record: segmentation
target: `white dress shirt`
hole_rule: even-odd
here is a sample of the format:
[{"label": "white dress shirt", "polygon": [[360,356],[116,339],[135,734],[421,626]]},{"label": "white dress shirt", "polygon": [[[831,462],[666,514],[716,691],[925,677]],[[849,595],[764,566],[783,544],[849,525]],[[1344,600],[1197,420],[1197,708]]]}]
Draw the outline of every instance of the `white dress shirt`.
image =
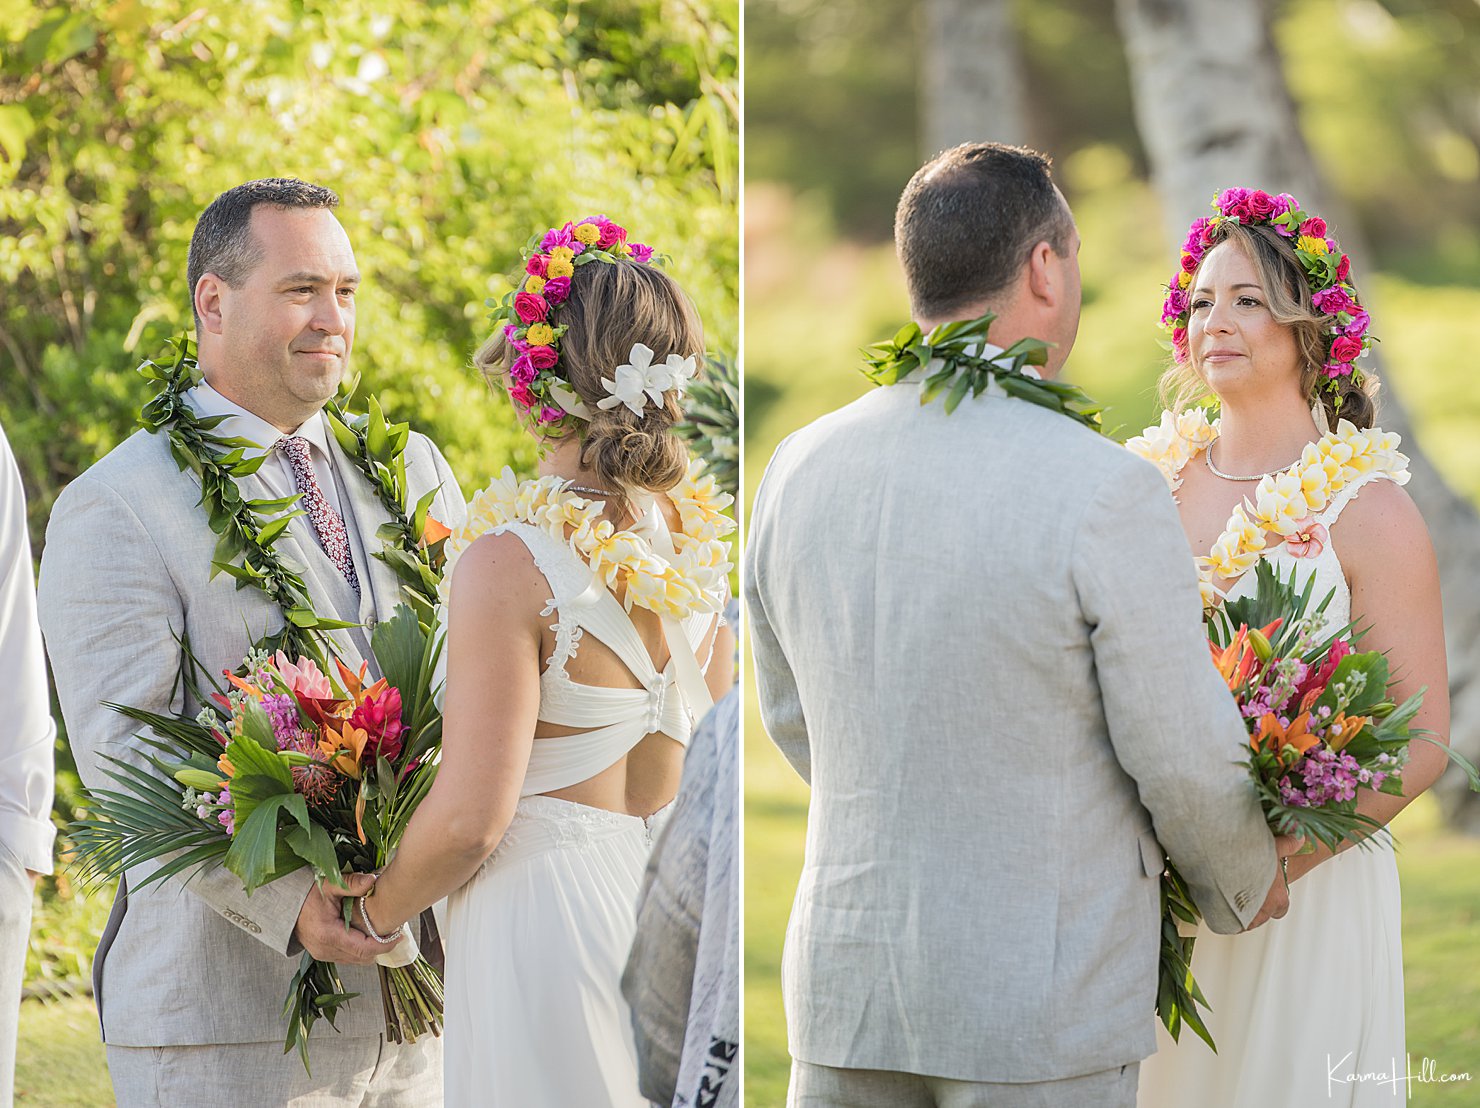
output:
[{"label": "white dress shirt", "polygon": [[0,428],[0,671],[7,687],[6,708],[0,726],[0,845],[14,853],[25,869],[51,874],[55,829],[50,817],[53,798],[55,725],[51,713],[41,634],[37,618],[34,577],[27,527],[24,494],[19,472],[4,432]]},{"label": "white dress shirt", "polygon": [[[260,453],[275,452],[277,465],[266,461],[256,474],[268,487],[274,499],[298,493],[291,466],[286,455],[275,449],[278,442],[288,436],[264,419],[227,398],[208,383],[203,382],[186,393],[186,400],[199,417],[222,416],[228,417],[211,432],[220,437],[241,437],[258,445]],[[331,506],[342,516],[343,512],[337,487],[336,471],[328,440],[331,433],[325,416],[321,410],[290,434],[308,440],[312,448],[310,452],[316,480]],[[247,450],[247,457],[254,456],[254,451]]]}]

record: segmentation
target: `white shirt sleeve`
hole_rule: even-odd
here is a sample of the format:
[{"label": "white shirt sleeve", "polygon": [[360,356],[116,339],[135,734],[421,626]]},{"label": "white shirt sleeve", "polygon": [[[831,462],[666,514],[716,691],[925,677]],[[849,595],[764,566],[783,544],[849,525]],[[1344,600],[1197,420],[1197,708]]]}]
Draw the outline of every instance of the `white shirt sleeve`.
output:
[{"label": "white shirt sleeve", "polygon": [[24,494],[18,469],[4,432],[0,428],[0,672],[6,679],[6,708],[0,715],[0,848],[12,852],[27,870],[51,873],[55,829],[50,817],[54,784],[53,758],[55,727],[51,714],[41,635],[37,617],[34,576],[27,527]]}]

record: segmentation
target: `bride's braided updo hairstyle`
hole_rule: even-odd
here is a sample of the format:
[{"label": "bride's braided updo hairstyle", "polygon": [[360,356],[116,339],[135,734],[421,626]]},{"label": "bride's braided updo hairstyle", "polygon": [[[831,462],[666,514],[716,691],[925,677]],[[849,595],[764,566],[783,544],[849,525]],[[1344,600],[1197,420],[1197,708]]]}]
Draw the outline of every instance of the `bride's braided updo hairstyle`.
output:
[{"label": "bride's braided updo hairstyle", "polygon": [[1207,386],[1194,367],[1187,337],[1191,289],[1202,263],[1215,247],[1226,242],[1241,250],[1255,268],[1273,319],[1292,330],[1301,363],[1301,388],[1308,401],[1321,404],[1331,428],[1343,418],[1362,430],[1374,426],[1379,382],[1370,371],[1353,364],[1370,347],[1369,318],[1350,279],[1350,260],[1327,235],[1326,222],[1299,210],[1299,204],[1289,195],[1273,196],[1258,190],[1228,189],[1213,202],[1217,215],[1194,222],[1182,251],[1180,268],[1168,289],[1161,321],[1172,333],[1174,364],[1161,376],[1160,389],[1163,406],[1178,412],[1207,392]]},{"label": "bride's braided updo hairstyle", "polygon": [[[534,254],[521,292],[506,299],[511,323],[497,329],[476,353],[473,362],[491,383],[505,389],[524,417],[547,441],[580,435],[582,466],[593,470],[602,486],[615,491],[667,491],[680,481],[690,461],[685,445],[673,428],[682,415],[677,388],[645,401],[639,415],[624,403],[611,406],[611,392],[601,381],[617,377],[617,367],[627,362],[638,344],[651,349],[656,364],[671,355],[702,360],[704,341],[701,322],[689,298],[671,277],[650,263],[651,252],[635,243],[641,258],[622,252],[625,240],[600,248],[595,240],[579,253],[586,261],[560,266],[564,279],[533,273],[542,255]],[[571,245],[581,243],[580,225],[565,225],[576,230]]]}]

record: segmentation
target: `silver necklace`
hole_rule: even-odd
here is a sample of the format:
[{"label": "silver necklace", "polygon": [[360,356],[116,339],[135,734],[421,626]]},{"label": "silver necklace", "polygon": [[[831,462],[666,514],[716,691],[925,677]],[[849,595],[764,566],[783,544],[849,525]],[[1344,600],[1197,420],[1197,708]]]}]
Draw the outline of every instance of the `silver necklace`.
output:
[{"label": "silver necklace", "polygon": [[572,483],[566,486],[568,490],[579,492],[588,493],[598,497],[614,499],[618,497],[618,494],[611,491]]},{"label": "silver necklace", "polygon": [[1296,463],[1293,462],[1287,465],[1268,472],[1249,476],[1228,474],[1218,469],[1212,459],[1212,442],[1204,452],[1204,458],[1207,468],[1216,476],[1227,481],[1242,482],[1254,482],[1259,481],[1275,473],[1282,472]]}]

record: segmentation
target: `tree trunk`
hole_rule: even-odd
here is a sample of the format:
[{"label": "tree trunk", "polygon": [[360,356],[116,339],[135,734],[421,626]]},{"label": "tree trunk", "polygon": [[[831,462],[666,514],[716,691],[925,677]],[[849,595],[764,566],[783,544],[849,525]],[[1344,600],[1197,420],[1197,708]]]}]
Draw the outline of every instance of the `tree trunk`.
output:
[{"label": "tree trunk", "polygon": [[1022,66],[1017,37],[1008,0],[927,0],[924,9],[923,57],[921,67],[922,132],[926,158],[962,142],[989,141],[1021,145],[1027,138]]},{"label": "tree trunk", "polygon": [[[1327,189],[1302,134],[1273,40],[1266,5],[1254,2],[1231,4],[1218,0],[1116,0],[1130,67],[1137,120],[1164,211],[1173,252],[1194,218],[1207,214],[1214,193],[1226,187],[1241,186],[1294,194],[1308,210],[1322,213],[1335,227],[1360,274],[1371,256],[1337,198]],[[1414,478],[1407,487],[1424,516],[1437,552],[1443,586],[1454,748],[1473,760],[1480,760],[1480,594],[1480,520],[1473,506],[1445,483],[1421,448],[1409,416],[1395,391],[1385,384],[1379,409],[1382,427],[1401,434]],[[1480,835],[1480,797],[1466,791],[1462,776],[1451,770],[1435,789],[1453,826]],[[1381,311],[1364,295],[1380,332]],[[1381,376],[1381,357],[1373,365]]]}]

